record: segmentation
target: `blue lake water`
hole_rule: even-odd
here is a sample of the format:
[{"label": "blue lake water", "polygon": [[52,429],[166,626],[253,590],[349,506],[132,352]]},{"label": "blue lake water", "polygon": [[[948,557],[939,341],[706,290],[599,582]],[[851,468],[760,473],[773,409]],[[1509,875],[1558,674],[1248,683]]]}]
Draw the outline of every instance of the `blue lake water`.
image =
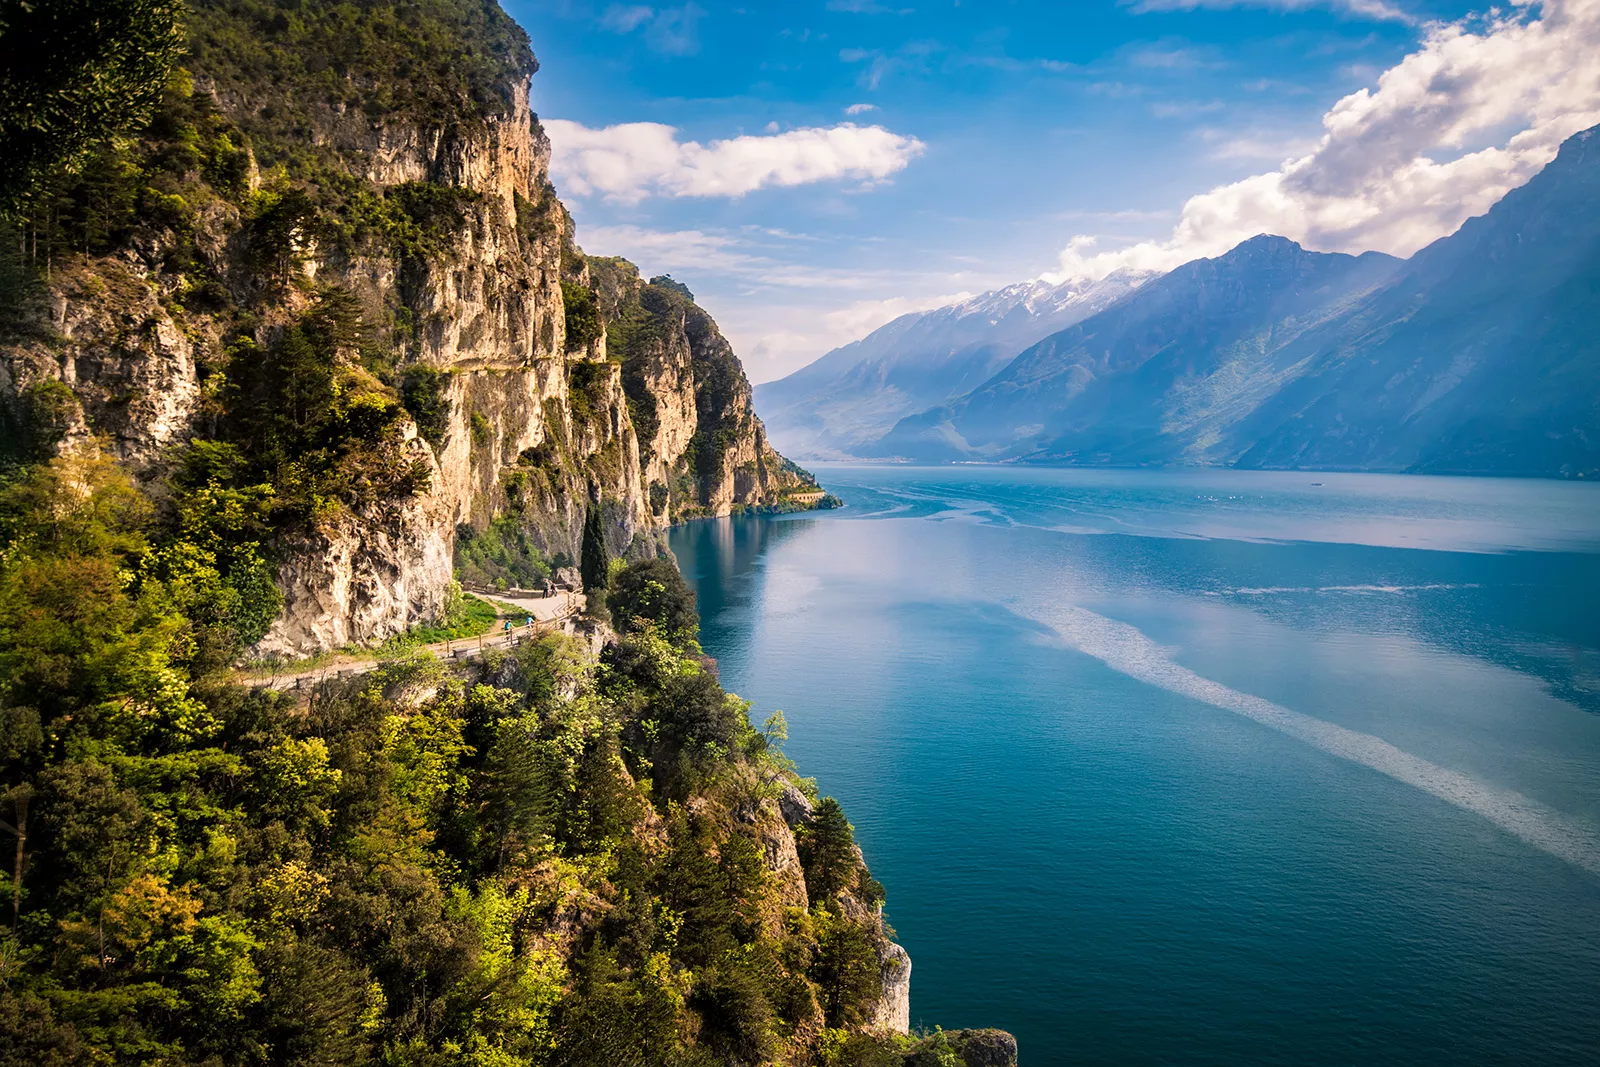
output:
[{"label": "blue lake water", "polygon": [[1005,1027],[1018,1035],[1025,1065],[1600,1064],[1600,486],[1573,483],[1296,473],[836,467],[817,470],[848,507],[825,515],[704,521],[673,530],[672,547],[699,594],[705,647],[757,718],[782,708],[790,724],[789,754],[847,807],[870,865],[889,890],[888,915],[913,959],[912,1020],[928,1025]]}]

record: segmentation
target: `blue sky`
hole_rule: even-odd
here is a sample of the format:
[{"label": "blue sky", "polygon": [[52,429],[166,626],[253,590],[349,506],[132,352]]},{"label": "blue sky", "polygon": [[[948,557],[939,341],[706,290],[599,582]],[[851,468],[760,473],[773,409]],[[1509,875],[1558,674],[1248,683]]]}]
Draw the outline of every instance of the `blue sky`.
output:
[{"label": "blue sky", "polygon": [[1155,0],[1072,3],[839,0],[759,4],[503,3],[530,33],[541,64],[532,99],[556,146],[555,179],[586,251],[631,257],[648,274],[668,272],[686,282],[725,328],[756,382],[780,376],[901,313],[1034,276],[1104,273],[1119,266],[1168,267],[1268,229],[1329,250],[1413,252],[1539,169],[1561,138],[1600,119],[1600,0],[1566,0],[1493,12],[1443,0]]}]

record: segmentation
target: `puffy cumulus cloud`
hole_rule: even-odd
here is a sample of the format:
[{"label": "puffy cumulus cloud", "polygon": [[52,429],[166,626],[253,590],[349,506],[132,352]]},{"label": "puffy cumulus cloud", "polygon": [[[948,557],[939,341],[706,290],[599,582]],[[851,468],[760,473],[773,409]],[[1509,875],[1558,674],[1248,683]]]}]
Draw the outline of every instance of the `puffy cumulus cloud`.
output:
[{"label": "puffy cumulus cloud", "polygon": [[736,197],[767,186],[791,186],[836,180],[879,182],[900,171],[924,151],[925,145],[915,137],[896,134],[882,127],[846,123],[828,128],[802,128],[762,136],[748,135],[706,143],[679,140],[676,128],[658,123],[628,123],[596,129],[560,119],[544,121],[553,145],[551,172],[567,191],[579,197],[598,195],[625,203],[636,203],[650,196],[689,197]]},{"label": "puffy cumulus cloud", "polygon": [[1101,276],[1122,266],[1166,270],[1197,257],[1217,255],[1257,233],[1281,234],[1318,250],[1358,252],[1372,248],[1403,256],[1454,230],[1541,170],[1566,138],[1600,121],[1600,0],[1548,0],[1541,6],[1491,13],[1487,18],[1429,25],[1419,48],[1380,76],[1375,89],[1364,88],[1341,99],[1323,117],[1323,134],[1313,149],[1271,171],[1194,196],[1186,204],[1170,238],[1110,251],[1096,251],[1094,237],[1077,236],[1062,253],[1058,277]]}]

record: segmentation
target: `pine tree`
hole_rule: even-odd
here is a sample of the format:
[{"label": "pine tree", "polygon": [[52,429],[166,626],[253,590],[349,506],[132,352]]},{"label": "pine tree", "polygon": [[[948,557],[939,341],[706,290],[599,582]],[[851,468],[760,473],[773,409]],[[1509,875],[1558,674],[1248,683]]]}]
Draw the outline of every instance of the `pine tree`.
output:
[{"label": "pine tree", "polygon": [[817,804],[804,838],[806,879],[812,902],[831,899],[849,884],[857,862],[853,830],[837,800],[825,796]]}]

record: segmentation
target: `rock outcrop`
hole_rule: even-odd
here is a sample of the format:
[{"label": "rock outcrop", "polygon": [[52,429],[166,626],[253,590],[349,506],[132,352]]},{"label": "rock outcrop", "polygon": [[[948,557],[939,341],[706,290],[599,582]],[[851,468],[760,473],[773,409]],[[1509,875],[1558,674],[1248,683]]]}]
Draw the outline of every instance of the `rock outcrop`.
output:
[{"label": "rock outcrop", "polygon": [[[881,993],[867,1021],[870,1028],[883,1033],[906,1034],[910,1031],[910,994],[911,962],[908,952],[890,939],[881,904],[873,905],[859,897],[852,887],[841,892],[836,902],[841,911],[853,921],[872,931],[879,964]],[[807,891],[795,844],[794,831],[802,829],[814,815],[812,801],[790,780],[773,781],[778,791],[775,799],[765,801],[762,808],[773,816],[763,826],[763,837],[767,844],[768,865],[789,893],[789,882],[797,876],[800,907],[805,905]],[[857,869],[866,871],[865,861],[858,846],[855,851]],[[789,858],[794,857],[792,875]]]},{"label": "rock outcrop", "polygon": [[657,523],[704,515],[726,515],[739,506],[776,506],[789,494],[816,490],[814,481],[773,449],[753,408],[752,389],[735,353],[716,325],[684,286],[664,277],[645,281],[631,262],[592,257],[589,266],[598,304],[607,326],[607,351],[619,364],[635,426],[651,516]]},{"label": "rock outcrop", "polygon": [[880,974],[883,992],[872,1022],[879,1029],[905,1035],[910,1029],[910,1004],[911,960],[904,947],[892,942],[886,942],[886,946],[880,956]]},{"label": "rock outcrop", "polygon": [[965,1067],[1016,1067],[1018,1060],[1017,1040],[1008,1032],[996,1029],[968,1029],[948,1033],[949,1045],[956,1051]]}]

